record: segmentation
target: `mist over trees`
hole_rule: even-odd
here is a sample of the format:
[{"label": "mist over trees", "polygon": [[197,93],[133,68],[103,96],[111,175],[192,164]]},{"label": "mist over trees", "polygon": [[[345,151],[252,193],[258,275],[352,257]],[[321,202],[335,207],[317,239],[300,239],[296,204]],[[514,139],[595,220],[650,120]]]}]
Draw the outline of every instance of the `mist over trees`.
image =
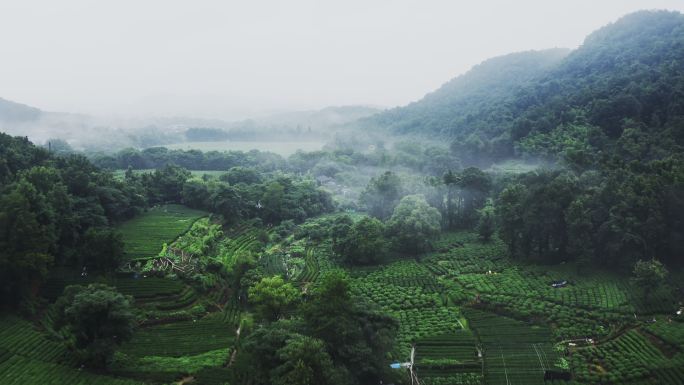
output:
[{"label": "mist over trees", "polygon": [[[46,146],[0,132],[0,311],[25,317],[27,341],[43,341],[58,358],[39,363],[65,369],[76,364],[113,376],[154,384],[177,382],[249,384],[408,384],[406,373],[389,369],[389,362],[404,362],[416,346],[418,373],[449,373],[448,378],[425,383],[483,383],[502,372],[488,365],[500,356],[509,383],[504,356],[533,362],[535,370],[520,371],[539,382],[568,377],[577,383],[646,383],[681,374],[681,284],[684,244],[684,15],[675,12],[646,11],[630,14],[588,36],[581,47],[517,53],[490,59],[410,105],[381,112],[371,107],[341,107],[232,123],[199,119],[168,132],[157,127],[116,136],[110,149],[84,148],[56,135]],[[283,156],[263,151],[174,150],[159,145],[179,138],[188,141],[331,139],[323,149]],[[37,123],[51,114],[0,99],[2,124]],[[13,352],[0,343],[0,363],[39,361],[26,350]]]}]

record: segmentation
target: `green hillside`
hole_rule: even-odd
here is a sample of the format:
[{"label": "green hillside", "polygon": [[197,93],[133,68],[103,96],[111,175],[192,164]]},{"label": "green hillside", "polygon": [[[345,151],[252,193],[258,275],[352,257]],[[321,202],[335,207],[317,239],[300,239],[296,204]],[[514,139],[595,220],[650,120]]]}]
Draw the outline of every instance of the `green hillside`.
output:
[{"label": "green hillside", "polygon": [[467,163],[487,163],[512,156],[542,157],[548,159],[562,159],[569,142],[576,142],[597,151],[609,151],[626,129],[636,127],[663,139],[647,156],[655,157],[678,150],[684,139],[682,128],[684,104],[680,98],[684,90],[684,14],[665,11],[642,11],[628,15],[588,36],[583,45],[566,55],[564,50],[519,53],[488,60],[415,103],[383,113],[363,123],[389,129],[393,132],[443,136],[453,141],[453,147]]}]

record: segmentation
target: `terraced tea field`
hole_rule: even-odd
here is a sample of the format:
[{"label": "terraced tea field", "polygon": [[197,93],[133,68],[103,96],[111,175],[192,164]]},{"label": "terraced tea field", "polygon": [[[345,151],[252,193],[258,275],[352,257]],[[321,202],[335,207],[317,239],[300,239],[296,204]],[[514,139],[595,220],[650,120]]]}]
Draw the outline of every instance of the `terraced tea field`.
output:
[{"label": "terraced tea field", "polygon": [[159,356],[180,357],[186,355],[194,355],[217,349],[224,349],[230,347],[234,339],[235,330],[232,324],[224,321],[221,313],[208,316],[201,319],[177,322],[141,328],[137,331],[132,340],[122,347],[122,352],[136,357],[149,356]]},{"label": "terraced tea field", "polygon": [[2,316],[0,320],[0,384],[15,385],[38,384],[115,385],[139,385],[140,382],[127,379],[120,379],[109,376],[103,376],[73,368],[73,358],[62,343],[50,340],[30,323],[14,316]]},{"label": "terraced tea field", "polygon": [[423,382],[428,385],[433,384],[459,384],[468,385],[483,384],[483,361],[479,355],[478,340],[470,330],[459,330],[452,333],[432,336],[419,339],[416,343],[416,370]]},{"label": "terraced tea field", "polygon": [[165,302],[170,305],[177,304],[179,298],[183,296],[185,292],[193,290],[181,281],[176,279],[169,279],[157,277],[147,277],[141,274],[124,273],[106,277],[96,276],[81,277],[78,272],[61,270],[51,274],[43,288],[43,295],[47,298],[53,300],[57,298],[62,292],[65,287],[69,285],[86,285],[92,283],[104,283],[108,285],[116,287],[122,294],[133,296],[136,302],[143,303],[157,302],[160,303]]},{"label": "terraced tea field", "polygon": [[32,359],[17,355],[11,355],[4,360],[0,351],[0,382],[4,385],[21,385],[36,384],[59,385],[65,384],[74,385],[144,385],[141,382],[129,379],[122,379],[110,376],[99,375],[89,372],[38,360]]},{"label": "terraced tea field", "polygon": [[471,327],[475,332],[482,344],[484,363],[484,372],[486,383],[490,385],[524,385],[545,384],[545,375],[547,371],[560,370],[561,357],[554,349],[552,344],[553,338],[550,330],[542,326],[532,326],[525,323],[491,313],[471,309],[467,309],[465,313]]},{"label": "terraced tea field", "polygon": [[160,251],[164,243],[170,243],[180,235],[189,229],[196,220],[208,214],[202,211],[191,209],[181,205],[165,205],[153,208],[134,218],[121,224],[117,229],[122,233],[124,241],[124,256],[126,260],[150,258],[156,256]]}]

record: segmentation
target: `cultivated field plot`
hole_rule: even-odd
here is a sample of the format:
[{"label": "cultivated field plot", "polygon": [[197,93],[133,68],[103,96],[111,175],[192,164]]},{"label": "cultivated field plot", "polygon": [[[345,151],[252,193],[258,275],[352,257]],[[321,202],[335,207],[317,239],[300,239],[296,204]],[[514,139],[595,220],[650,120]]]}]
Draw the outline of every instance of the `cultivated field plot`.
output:
[{"label": "cultivated field plot", "polygon": [[412,342],[422,338],[456,332],[462,328],[459,310],[454,307],[446,307],[440,295],[442,288],[432,273],[424,266],[413,260],[400,260],[375,269],[360,269],[355,271],[352,288],[354,294],[376,304],[385,311],[394,316],[399,322],[399,330],[397,338],[396,354],[398,359],[403,359],[408,356]]},{"label": "cultivated field plot", "polygon": [[62,343],[50,340],[30,323],[14,316],[1,316],[0,321],[0,384],[9,385],[43,384],[110,385],[134,385],[140,382],[96,375],[86,371],[82,371],[75,368],[73,358]]},{"label": "cultivated field plot", "polygon": [[460,330],[453,333],[432,336],[419,339],[416,344],[416,366],[417,372],[422,381],[427,384],[457,384],[466,385],[483,383],[483,364],[478,355],[477,340],[470,330]]},{"label": "cultivated field plot", "polygon": [[58,270],[57,272],[51,273],[42,289],[43,295],[50,300],[54,300],[61,295],[65,287],[69,285],[86,285],[94,283],[103,283],[117,288],[117,290],[123,294],[133,296],[137,304],[150,303],[166,303],[171,306],[177,303],[179,298],[183,297],[188,291],[195,292],[180,280],[155,277],[146,277],[140,274],[122,273],[112,276],[98,276],[90,275],[82,278],[78,272],[72,271]]},{"label": "cultivated field plot", "polygon": [[74,385],[142,385],[142,383],[137,381],[126,379],[120,379],[109,376],[104,376],[91,373],[87,371],[24,357],[17,355],[13,355],[4,359],[0,351],[0,382],[4,385],[27,385],[31,384],[52,385],[61,385],[65,384]]},{"label": "cultivated field plot", "polygon": [[0,350],[4,350],[11,355],[20,355],[24,357],[37,359],[42,361],[59,363],[64,362],[71,363],[70,357],[64,345],[54,341],[49,340],[45,335],[36,330],[34,326],[28,322],[16,316],[4,316],[0,318]]},{"label": "cultivated field plot", "polygon": [[235,331],[232,325],[224,321],[223,314],[217,313],[198,320],[191,320],[147,327],[138,330],[131,341],[122,346],[122,352],[132,356],[140,357],[147,356],[160,356],[179,357],[187,355],[194,355],[213,350],[222,349],[230,347],[234,340]]},{"label": "cultivated field plot", "polygon": [[208,214],[202,211],[191,209],[181,205],[162,205],[154,208],[118,226],[118,230],[122,233],[124,241],[124,258],[128,260],[155,257],[160,251],[164,243],[170,243],[190,228],[196,220]]},{"label": "cultivated field plot", "polygon": [[476,332],[482,345],[483,351],[485,380],[488,385],[526,385],[545,384],[545,372],[550,371],[561,371],[561,358],[558,352],[554,350],[551,342],[553,338],[549,328],[529,325],[509,318],[478,310],[468,309],[465,314],[472,329]]},{"label": "cultivated field plot", "polygon": [[[593,346],[573,349],[572,360],[577,380],[584,382],[597,383],[609,383],[613,384],[634,383],[671,385],[684,384],[684,354],[674,345],[667,345],[667,342],[642,331],[636,330],[630,330],[615,338],[603,343]],[[666,329],[675,330],[681,330],[684,325],[675,323],[667,324],[663,321],[657,321],[663,324],[652,329],[657,329],[664,337],[672,334]]]}]

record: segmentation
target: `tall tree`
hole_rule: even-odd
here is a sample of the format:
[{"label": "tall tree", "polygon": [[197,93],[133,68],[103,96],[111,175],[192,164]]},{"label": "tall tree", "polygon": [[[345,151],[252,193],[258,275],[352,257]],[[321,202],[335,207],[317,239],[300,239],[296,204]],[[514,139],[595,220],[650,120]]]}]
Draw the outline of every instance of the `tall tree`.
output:
[{"label": "tall tree", "polygon": [[383,223],[375,218],[369,217],[365,217],[348,227],[344,233],[336,236],[336,249],[339,253],[344,261],[352,265],[364,265],[376,263],[380,261],[385,257],[388,247],[388,243],[385,238],[385,227]]},{"label": "tall tree", "polygon": [[361,195],[361,201],[367,208],[369,213],[377,218],[384,219],[390,216],[396,204],[402,193],[402,187],[400,178],[391,171],[387,171],[378,177],[373,177]]},{"label": "tall tree", "polygon": [[57,313],[56,323],[58,327],[63,328],[71,335],[73,346],[80,358],[85,364],[97,368],[106,368],[110,362],[116,347],[132,337],[136,323],[136,319],[131,306],[132,298],[124,296],[111,287],[101,284],[92,284],[87,286],[68,286],[56,303]]},{"label": "tall tree", "polygon": [[645,298],[648,299],[652,293],[665,283],[668,271],[664,265],[659,260],[653,259],[648,261],[640,260],[635,263],[633,273],[634,275],[633,280],[635,284],[642,288]]},{"label": "tall tree", "polygon": [[419,253],[430,249],[432,240],[439,234],[441,228],[440,224],[441,220],[441,216],[438,210],[430,206],[422,195],[408,195],[401,199],[388,223],[388,231],[394,238],[395,246],[402,250],[414,253]]},{"label": "tall tree", "polygon": [[271,277],[265,277],[253,286],[249,288],[249,299],[256,307],[258,314],[264,319],[268,321],[275,321],[282,315],[285,310],[293,305],[299,297],[299,291],[290,283],[286,283],[281,276],[276,275]]}]

